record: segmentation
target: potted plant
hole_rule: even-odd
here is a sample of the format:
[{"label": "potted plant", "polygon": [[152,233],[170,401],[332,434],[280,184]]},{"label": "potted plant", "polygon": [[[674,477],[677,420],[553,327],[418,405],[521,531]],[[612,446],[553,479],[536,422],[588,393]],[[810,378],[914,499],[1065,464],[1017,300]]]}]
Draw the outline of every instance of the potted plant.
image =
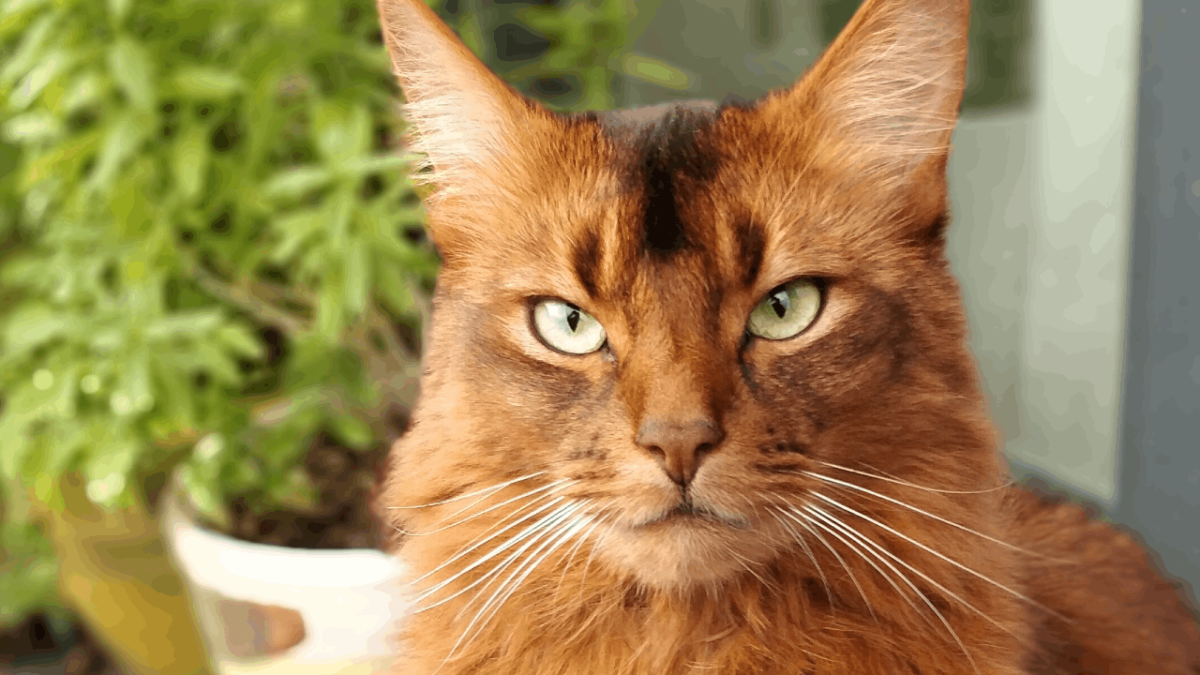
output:
[{"label": "potted plant", "polygon": [[[414,390],[422,296],[436,268],[436,256],[421,236],[422,210],[408,179],[409,159],[396,151],[396,93],[371,0],[290,0],[265,4],[215,0],[9,2],[0,13],[0,169],[0,278],[6,290],[0,302],[0,494],[4,516],[1,605],[15,616],[66,601],[130,672],[189,673],[208,671],[201,645],[228,642],[228,627],[189,622],[188,565],[182,583],[168,562],[180,541],[161,541],[153,513],[163,494],[195,531],[261,540],[280,547],[369,548],[374,544],[365,495],[384,450],[401,430]],[[276,625],[292,615],[267,607]]]},{"label": "potted plant", "polygon": [[[438,259],[422,235],[423,210],[409,178],[411,159],[398,150],[397,96],[371,0],[281,0],[267,4],[223,0],[35,0],[11,3],[0,12],[0,189],[0,424],[0,581],[0,607],[15,617],[67,603],[130,673],[188,674],[218,671],[313,668],[330,673],[330,661],[365,670],[388,647],[380,640],[400,606],[388,582],[398,565],[372,550],[379,536],[369,512],[369,495],[390,443],[402,432],[415,393],[421,319]],[[510,78],[529,92],[554,76],[574,90],[555,107],[611,106],[609,69],[626,39],[627,0],[576,1],[567,8],[517,8],[515,15],[544,37],[542,57],[508,65]],[[515,12],[488,5],[485,15],[451,2],[467,43],[493,61],[509,58],[484,35]],[[337,616],[365,616],[354,635],[331,633],[353,623]]]}]

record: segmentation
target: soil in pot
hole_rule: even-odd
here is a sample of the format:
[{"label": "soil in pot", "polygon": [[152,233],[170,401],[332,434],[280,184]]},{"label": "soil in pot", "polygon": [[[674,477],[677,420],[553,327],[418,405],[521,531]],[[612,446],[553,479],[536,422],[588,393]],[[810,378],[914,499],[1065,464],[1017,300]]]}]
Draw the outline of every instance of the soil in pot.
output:
[{"label": "soil in pot", "polygon": [[[235,497],[230,504],[232,523],[226,534],[245,541],[294,548],[321,549],[378,548],[383,540],[380,530],[381,525],[371,506],[387,452],[387,445],[381,444],[366,451],[357,451],[339,444],[326,434],[316,439],[305,458],[304,467],[317,492],[316,505],[310,510],[301,513],[278,510],[258,512],[251,508],[247,497]],[[210,523],[204,525],[222,531]]]}]

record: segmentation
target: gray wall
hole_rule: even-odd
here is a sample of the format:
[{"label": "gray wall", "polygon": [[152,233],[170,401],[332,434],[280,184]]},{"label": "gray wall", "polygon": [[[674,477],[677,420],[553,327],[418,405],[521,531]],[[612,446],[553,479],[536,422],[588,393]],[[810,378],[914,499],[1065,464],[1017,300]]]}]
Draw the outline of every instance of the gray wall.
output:
[{"label": "gray wall", "polygon": [[1141,34],[1141,66],[1139,72],[1137,150],[1135,164],[1132,261],[1129,279],[1129,312],[1119,487],[1120,500],[1113,517],[1139,531],[1171,575],[1191,582],[1194,597],[1200,589],[1200,67],[1200,3],[1157,0],[1145,0]]}]

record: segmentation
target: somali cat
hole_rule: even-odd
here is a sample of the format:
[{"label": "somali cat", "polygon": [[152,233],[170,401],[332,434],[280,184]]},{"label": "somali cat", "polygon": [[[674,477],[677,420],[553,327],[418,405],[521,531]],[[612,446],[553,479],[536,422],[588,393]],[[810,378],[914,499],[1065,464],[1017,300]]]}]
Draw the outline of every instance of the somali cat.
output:
[{"label": "somali cat", "polygon": [[1050,504],[1009,484],[967,347],[963,308],[943,252],[947,213],[945,166],[965,79],[968,0],[867,0],[835,43],[797,85],[754,102],[673,104],[627,111],[558,115],[520,96],[487,70],[420,0],[379,0],[385,39],[407,100],[413,147],[429,159],[429,227],[444,262],[436,293],[421,394],[407,435],[395,446],[381,502],[389,524],[405,534],[393,547],[409,566],[415,608],[401,623],[395,672],[407,675],[794,675],[1107,673],[1200,674],[1200,632],[1177,592],[1153,571],[1139,545],[1068,504]]}]

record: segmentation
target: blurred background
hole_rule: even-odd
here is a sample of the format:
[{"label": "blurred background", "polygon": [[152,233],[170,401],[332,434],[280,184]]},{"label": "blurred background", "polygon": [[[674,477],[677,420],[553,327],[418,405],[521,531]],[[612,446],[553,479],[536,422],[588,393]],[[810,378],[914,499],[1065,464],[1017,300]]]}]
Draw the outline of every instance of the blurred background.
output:
[{"label": "blurred background", "polygon": [[[264,664],[305,638],[299,615],[261,600],[223,598],[180,564],[181,536],[162,526],[166,503],[182,503],[182,521],[231,545],[351,552],[376,547],[384,536],[367,507],[388,446],[403,430],[419,370],[420,331],[437,267],[399,134],[404,130],[372,0],[6,0],[0,4],[0,528],[0,672],[240,673],[226,663]],[[1146,0],[974,0],[968,90],[950,167],[954,222],[948,251],[965,293],[975,352],[1015,475],[1133,529],[1154,548],[1170,576],[1200,585],[1200,471],[1200,146],[1193,120],[1200,119],[1200,80],[1181,66],[1200,59],[1188,35],[1200,35],[1200,6]],[[855,0],[567,0],[552,2],[439,0],[430,2],[490,66],[521,90],[557,109],[594,109],[738,94],[749,99],[790,83],[815,60],[860,4]]]}]

